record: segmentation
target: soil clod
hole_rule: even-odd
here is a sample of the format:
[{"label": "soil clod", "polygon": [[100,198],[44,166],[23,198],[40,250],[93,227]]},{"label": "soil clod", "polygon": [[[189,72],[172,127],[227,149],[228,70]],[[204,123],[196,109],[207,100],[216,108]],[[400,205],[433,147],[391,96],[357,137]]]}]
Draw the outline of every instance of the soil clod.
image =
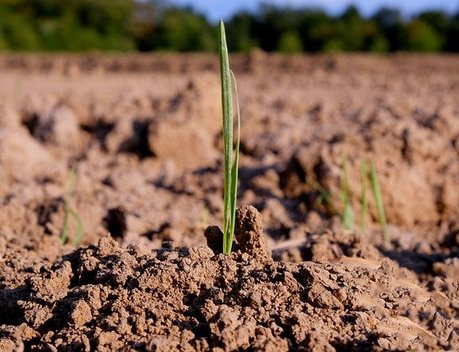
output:
[{"label": "soil clod", "polygon": [[[271,253],[263,231],[261,214],[252,206],[245,205],[238,208],[236,212],[235,237],[233,247],[233,251],[244,255],[245,258],[249,258],[261,261],[271,260]],[[212,249],[215,254],[222,254],[223,234],[219,226],[210,226],[205,229],[204,235],[207,241],[207,245]]]},{"label": "soil clod", "polygon": [[236,212],[236,216],[235,237],[238,244],[234,247],[242,253],[246,253],[253,259],[261,261],[271,260],[271,252],[263,232],[262,217],[255,207],[246,205],[245,205],[238,208]]}]

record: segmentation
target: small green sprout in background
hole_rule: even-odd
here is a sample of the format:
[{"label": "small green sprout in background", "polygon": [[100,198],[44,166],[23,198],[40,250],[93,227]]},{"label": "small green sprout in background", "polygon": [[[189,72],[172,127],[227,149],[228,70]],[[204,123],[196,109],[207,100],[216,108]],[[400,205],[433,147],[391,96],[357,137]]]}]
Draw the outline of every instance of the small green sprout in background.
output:
[{"label": "small green sprout in background", "polygon": [[351,202],[351,197],[348,179],[348,173],[347,160],[343,157],[342,166],[342,172],[341,191],[341,195],[343,203],[342,221],[345,229],[349,230],[353,230],[355,226],[355,218],[353,208]]},{"label": "small green sprout in background", "polygon": [[79,215],[75,210],[72,205],[73,201],[73,195],[75,187],[76,173],[75,168],[72,168],[69,172],[67,180],[64,211],[64,219],[63,226],[60,237],[62,245],[66,243],[68,238],[70,225],[69,222],[71,217],[73,217],[76,223],[76,230],[72,242],[76,247],[81,241],[84,230],[83,223]]},{"label": "small green sprout in background", "polygon": [[[224,22],[221,19],[219,24],[220,32],[220,65],[222,106],[223,116],[223,139],[224,161],[224,199],[223,234],[223,253],[229,255],[231,252],[233,242],[235,226],[236,208],[238,173],[239,152],[240,140],[240,116],[237,87],[234,75],[230,69]],[[233,134],[233,119],[232,80],[234,80],[237,108],[237,136],[235,149],[233,150],[234,145]]]},{"label": "small green sprout in background", "polygon": [[313,180],[314,181],[309,181],[312,185],[315,190],[319,193],[317,198],[316,200],[317,204],[322,205],[327,208],[332,212],[335,214],[339,214],[335,207],[332,200],[332,196],[329,191],[318,182]]},{"label": "small green sprout in background", "polygon": [[370,181],[373,194],[375,201],[378,219],[382,230],[385,242],[390,242],[390,238],[387,229],[387,224],[382,196],[382,193],[378,178],[376,166],[372,162],[370,172]]},{"label": "small green sprout in background", "polygon": [[[366,231],[367,218],[369,206],[368,195],[368,181],[369,181],[375,203],[377,216],[379,221],[385,242],[389,242],[390,238],[387,229],[387,222],[382,197],[382,193],[378,178],[376,167],[373,162],[370,163],[366,160],[362,160],[360,167],[360,181],[361,185],[360,204],[361,209],[360,220],[360,224],[362,232]],[[355,226],[355,221],[353,208],[350,200],[351,196],[349,185],[347,160],[343,157],[342,168],[341,189],[343,205],[343,210],[341,214],[341,217],[344,228],[349,230],[353,230]]]}]

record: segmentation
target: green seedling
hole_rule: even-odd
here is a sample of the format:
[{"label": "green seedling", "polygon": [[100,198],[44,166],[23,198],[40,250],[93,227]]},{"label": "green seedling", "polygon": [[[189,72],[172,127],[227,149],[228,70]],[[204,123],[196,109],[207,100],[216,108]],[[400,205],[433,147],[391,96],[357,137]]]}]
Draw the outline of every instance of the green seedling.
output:
[{"label": "green seedling", "polygon": [[361,193],[360,199],[361,211],[360,217],[361,229],[362,233],[366,231],[368,209],[368,164],[366,160],[361,161],[360,170]]},{"label": "green seedling", "polygon": [[353,208],[351,202],[351,197],[348,179],[348,173],[347,160],[343,158],[342,167],[342,172],[341,191],[341,195],[343,204],[342,221],[345,229],[349,230],[353,230],[355,226],[355,218]]},{"label": "green seedling", "polygon": [[76,223],[76,230],[72,242],[76,247],[81,241],[84,230],[83,223],[79,215],[72,206],[73,202],[73,195],[75,187],[76,171],[73,167],[69,173],[67,181],[65,200],[64,219],[63,226],[60,237],[62,245],[63,243],[64,245],[67,241],[69,233],[70,221],[70,217],[73,217]]},{"label": "green seedling", "polygon": [[375,201],[377,213],[378,218],[384,238],[384,242],[390,242],[389,235],[387,229],[387,224],[382,196],[381,188],[379,182],[376,167],[372,162],[369,175],[370,176],[370,180],[372,191]]},{"label": "green seedling", "polygon": [[[223,119],[223,139],[224,161],[224,199],[223,232],[223,253],[227,255],[231,253],[234,235],[235,224],[238,175],[239,150],[240,142],[240,113],[236,83],[234,75],[230,69],[228,52],[226,40],[225,27],[222,19],[219,24],[220,34],[220,46],[219,50],[220,58],[221,90]],[[233,137],[233,111],[232,88],[232,78],[234,81],[237,109],[237,134],[235,148]]]},{"label": "green seedling", "polygon": [[[360,224],[362,232],[366,232],[366,227],[369,208],[368,191],[369,187],[368,183],[370,183],[373,196],[375,203],[378,220],[384,237],[384,241],[389,242],[390,240],[387,228],[387,222],[382,197],[382,193],[378,178],[377,171],[373,162],[369,165],[368,161],[365,160],[361,162],[360,169],[360,180],[361,184],[360,205],[361,209],[360,218]],[[354,213],[352,205],[350,200],[351,196],[348,180],[347,160],[343,158],[342,169],[342,178],[341,187],[343,206],[343,210],[341,214],[342,222],[345,229],[353,230],[355,225]]]},{"label": "green seedling", "polygon": [[312,186],[319,194],[316,200],[317,204],[322,205],[328,208],[332,213],[337,214],[338,214],[338,212],[335,207],[332,200],[332,196],[329,191],[318,182],[316,181],[311,181],[309,182],[313,185]]}]

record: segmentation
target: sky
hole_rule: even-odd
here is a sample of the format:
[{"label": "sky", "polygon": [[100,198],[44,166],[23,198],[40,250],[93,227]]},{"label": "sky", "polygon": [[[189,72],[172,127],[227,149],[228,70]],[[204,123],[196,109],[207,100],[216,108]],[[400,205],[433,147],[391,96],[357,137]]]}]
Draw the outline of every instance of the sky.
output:
[{"label": "sky", "polygon": [[332,14],[338,14],[344,10],[349,4],[355,4],[361,11],[365,15],[371,15],[382,6],[399,8],[404,15],[408,16],[426,9],[440,9],[450,13],[455,13],[459,12],[459,0],[172,0],[171,2],[181,5],[190,5],[196,10],[207,15],[210,20],[215,21],[221,18],[227,19],[235,12],[242,9],[247,10],[256,10],[259,4],[263,2],[283,6],[307,6],[320,7]]}]

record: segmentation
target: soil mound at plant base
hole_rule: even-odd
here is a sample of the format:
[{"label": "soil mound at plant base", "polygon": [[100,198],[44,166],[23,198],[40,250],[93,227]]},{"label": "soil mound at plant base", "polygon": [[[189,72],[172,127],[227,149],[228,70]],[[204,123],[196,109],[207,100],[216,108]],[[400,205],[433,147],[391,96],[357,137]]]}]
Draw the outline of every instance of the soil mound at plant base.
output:
[{"label": "soil mound at plant base", "polygon": [[[267,248],[264,243],[259,214],[251,207],[244,207],[238,213],[237,251],[230,257],[214,253],[210,247],[164,248],[154,251],[134,246],[123,248],[108,236],[100,239],[98,244],[76,250],[49,266],[30,260],[30,268],[23,262],[28,260],[22,251],[13,252],[1,262],[0,321],[0,351],[30,350],[39,351],[113,351],[117,350],[162,351],[225,351],[250,349],[264,351],[312,350],[323,351],[348,350],[431,350],[454,349],[458,343],[457,289],[451,281],[441,279],[428,290],[421,285],[414,274],[399,267],[389,259],[383,259],[360,239],[350,236],[347,245],[343,244],[344,235],[337,235],[350,256],[339,254],[331,260],[323,259],[321,263],[305,262],[299,264],[276,262],[266,256]],[[4,270],[7,266],[17,270]]]}]

